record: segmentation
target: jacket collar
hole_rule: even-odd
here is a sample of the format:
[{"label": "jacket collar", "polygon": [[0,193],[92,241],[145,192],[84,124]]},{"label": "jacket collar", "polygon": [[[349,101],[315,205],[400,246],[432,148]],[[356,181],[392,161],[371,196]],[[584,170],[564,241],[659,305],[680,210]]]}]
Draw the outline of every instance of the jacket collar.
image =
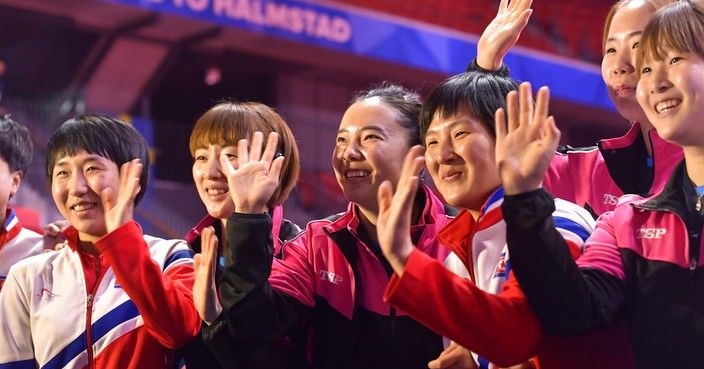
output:
[{"label": "jacket collar", "polygon": [[[639,194],[646,195],[658,184],[659,180],[679,160],[683,157],[682,148],[663,140],[653,128],[647,133],[653,152],[653,169],[649,169],[646,163],[647,153],[645,141],[641,132],[641,125],[634,121],[626,134],[620,137],[600,140],[598,145],[610,176],[622,192],[626,194]],[[643,189],[642,181],[649,184],[647,189]],[[645,181],[643,177],[649,177]]]},{"label": "jacket collar", "polygon": [[[419,237],[418,242],[418,246],[427,243],[429,238],[435,239],[436,232],[447,224],[447,219],[453,217],[455,212],[455,208],[447,207],[430,188],[425,185],[421,185],[419,189],[425,196],[425,201],[423,211],[418,223],[411,226],[411,232]],[[346,230],[356,235],[360,222],[359,208],[353,203],[349,203],[347,210],[329,224],[324,227],[328,233],[333,233]]]},{"label": "jacket collar", "polygon": [[693,186],[689,180],[685,168],[685,162],[683,159],[676,167],[662,191],[654,196],[637,201],[632,204],[635,207],[650,210],[663,210],[675,212],[686,219],[687,206],[685,192],[694,192]]},{"label": "jacket collar", "polygon": [[21,223],[19,219],[16,215],[13,209],[8,208],[6,212],[5,222],[0,230],[0,248],[7,242],[11,240],[19,234],[22,228]]}]

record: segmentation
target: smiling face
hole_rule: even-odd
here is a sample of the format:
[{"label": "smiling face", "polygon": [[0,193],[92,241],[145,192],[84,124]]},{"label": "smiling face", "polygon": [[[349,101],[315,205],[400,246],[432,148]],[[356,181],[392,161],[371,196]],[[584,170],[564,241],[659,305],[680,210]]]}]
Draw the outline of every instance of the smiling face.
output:
[{"label": "smiling face", "polygon": [[117,190],[119,186],[119,171],[115,162],[96,154],[89,154],[84,151],[80,151],[72,155],[68,155],[57,159],[52,171],[52,179],[51,184],[52,196],[59,211],[70,224],[77,229],[81,241],[93,242],[106,234],[104,211],[100,195],[103,190],[109,187],[114,188],[113,195],[117,197]]},{"label": "smiling face", "polygon": [[194,163],[192,169],[193,178],[199,195],[209,215],[216,218],[225,219],[233,213],[234,209],[234,204],[229,192],[227,179],[221,168],[219,160],[220,156],[227,156],[235,169],[238,167],[237,158],[237,148],[233,146],[210,145],[206,148],[200,148],[195,150],[194,155]]},{"label": "smiling face", "polygon": [[454,115],[446,117],[436,113],[428,128],[425,138],[426,151],[425,155],[426,165],[433,181],[446,202],[453,206],[478,211],[491,193],[500,186],[501,182],[495,161],[495,140],[485,125],[473,117],[465,107],[460,107]]},{"label": "smiling face", "polygon": [[647,1],[637,0],[628,3],[616,11],[612,19],[605,42],[604,51],[601,67],[603,79],[607,87],[608,94],[621,115],[628,120],[646,123],[646,118],[636,99],[636,86],[638,82],[638,74],[635,67],[636,56],[642,32],[655,10]]},{"label": "smiling face", "polygon": [[662,138],[681,146],[704,146],[704,130],[701,123],[704,116],[704,65],[704,59],[696,54],[677,51],[670,47],[663,47],[661,51],[662,57],[658,58],[652,55],[647,56],[642,64],[640,81],[638,85],[638,100],[646,114]]},{"label": "smiling face", "polygon": [[399,124],[397,112],[378,98],[374,97],[358,101],[349,107],[342,118],[336,140],[336,145],[333,153],[332,162],[337,180],[347,200],[355,203],[365,209],[372,211],[378,211],[377,195],[379,185],[385,180],[390,180],[394,188],[399,179],[404,158],[409,149],[408,131]]}]

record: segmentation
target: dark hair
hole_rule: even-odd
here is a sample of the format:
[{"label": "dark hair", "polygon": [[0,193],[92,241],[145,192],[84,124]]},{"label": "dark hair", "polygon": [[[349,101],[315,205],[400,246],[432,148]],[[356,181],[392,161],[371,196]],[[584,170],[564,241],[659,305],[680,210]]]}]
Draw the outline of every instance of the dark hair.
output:
[{"label": "dark hair", "polygon": [[453,76],[443,82],[426,98],[421,111],[419,123],[422,138],[425,138],[428,128],[434,117],[439,114],[444,120],[456,114],[461,107],[466,107],[472,116],[482,122],[491,134],[495,137],[494,114],[498,108],[506,108],[506,95],[511,91],[518,89],[518,85],[513,79],[495,74],[476,71],[472,71]]},{"label": "dark hair", "polygon": [[688,0],[682,0],[673,3],[657,11],[650,20],[643,32],[641,39],[636,63],[639,74],[642,70],[644,59],[653,60],[661,60],[665,58],[665,50],[669,48],[680,52],[691,53],[704,59],[704,42],[701,37],[704,33],[704,1]]},{"label": "dark hair", "polygon": [[0,156],[8,165],[10,172],[20,171],[20,177],[25,174],[32,159],[33,153],[33,145],[27,127],[12,120],[9,115],[4,115],[0,117]]},{"label": "dark hair", "polygon": [[395,110],[398,116],[398,123],[408,131],[409,146],[421,144],[421,139],[418,127],[418,120],[422,103],[420,96],[415,92],[398,85],[387,82],[383,82],[375,86],[370,89],[356,93],[351,101],[350,105],[371,98],[378,98],[384,103]]},{"label": "dark hair", "polygon": [[65,156],[77,154],[81,151],[102,156],[111,160],[117,165],[118,169],[125,163],[134,159],[140,159],[143,165],[143,169],[140,178],[140,191],[135,198],[135,205],[140,201],[147,189],[149,160],[148,147],[142,135],[130,125],[118,119],[102,114],[82,114],[66,121],[54,131],[48,142],[46,161],[46,171],[50,184],[53,178],[52,174],[56,161]]},{"label": "dark hair", "polygon": [[285,157],[280,176],[280,184],[267,204],[270,207],[281,204],[286,200],[298,179],[300,168],[300,164],[298,148],[292,132],[284,120],[273,108],[258,102],[223,102],[214,106],[204,113],[197,121],[191,133],[189,144],[191,155],[195,157],[195,151],[201,148],[206,148],[210,145],[231,146],[237,146],[239,139],[251,139],[252,133],[258,131],[264,133],[264,144],[270,132],[275,132],[279,134],[278,152]]}]

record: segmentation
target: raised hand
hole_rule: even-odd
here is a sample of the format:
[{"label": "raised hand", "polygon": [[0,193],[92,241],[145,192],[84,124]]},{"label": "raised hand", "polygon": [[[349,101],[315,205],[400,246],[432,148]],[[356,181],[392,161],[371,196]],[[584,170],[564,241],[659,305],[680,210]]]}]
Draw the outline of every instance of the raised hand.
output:
[{"label": "raised hand", "polygon": [[384,181],[380,186],[378,192],[379,213],[376,225],[378,240],[385,256],[397,274],[401,275],[404,271],[407,260],[413,249],[410,233],[410,226],[413,203],[420,179],[420,173],[424,166],[423,147],[414,145],[406,155],[401,175],[395,193],[390,181]]},{"label": "raised hand", "polygon": [[135,199],[141,188],[139,181],[142,169],[142,163],[138,158],[123,164],[120,169],[119,188],[108,187],[102,190],[100,194],[105,215],[105,224],[107,233],[111,232],[133,219],[133,212]]},{"label": "raised hand", "polygon": [[278,140],[278,133],[271,132],[268,138],[266,147],[262,153],[263,133],[254,131],[250,148],[248,140],[244,139],[238,142],[238,166],[236,170],[226,156],[220,156],[221,167],[228,180],[229,190],[235,206],[235,211],[241,213],[263,213],[267,211],[267,204],[279,184],[279,177],[284,159],[282,155],[275,159]]},{"label": "raised hand", "polygon": [[500,69],[505,55],[515,44],[518,40],[522,31],[526,26],[532,13],[531,5],[533,0],[501,0],[496,17],[492,21],[485,29],[478,42],[477,49],[477,64],[482,68],[495,71]]},{"label": "raised hand", "polygon": [[222,311],[222,307],[219,302],[215,284],[215,272],[217,256],[218,240],[212,227],[206,227],[201,233],[201,254],[195,254],[194,259],[195,279],[193,287],[193,293],[194,303],[199,314],[202,320],[209,324],[213,322],[219,315]]},{"label": "raised hand", "polygon": [[468,350],[454,342],[452,342],[449,347],[444,350],[436,359],[428,363],[428,367],[432,369],[476,369],[478,368],[469,350]]},{"label": "raised hand", "polygon": [[[495,114],[496,134],[496,161],[506,195],[512,195],[531,191],[541,187],[542,180],[549,166],[560,139],[560,132],[557,128],[553,116],[548,117],[549,91],[548,87],[542,87],[538,92],[534,108],[531,87],[530,83],[524,82],[519,86],[519,94],[512,90],[507,96],[507,114],[501,108]],[[505,119],[508,115],[508,125]]]}]

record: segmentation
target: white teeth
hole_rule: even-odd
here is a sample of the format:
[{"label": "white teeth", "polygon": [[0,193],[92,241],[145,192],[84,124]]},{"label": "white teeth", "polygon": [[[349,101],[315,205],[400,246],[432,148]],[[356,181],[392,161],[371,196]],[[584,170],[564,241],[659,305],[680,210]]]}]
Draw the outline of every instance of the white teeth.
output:
[{"label": "white teeth", "polygon": [[75,211],[79,211],[77,212],[88,210],[94,208],[95,208],[96,204],[92,203],[82,203],[80,204],[75,205],[71,208]]},{"label": "white teeth", "polygon": [[217,189],[210,189],[212,188],[206,189],[206,191],[209,195],[220,195],[228,192],[228,189],[219,188]]},{"label": "white teeth", "polygon": [[681,101],[677,100],[668,100],[659,103],[655,106],[656,112],[661,113],[666,110],[673,108],[679,105]]},{"label": "white teeth", "polygon": [[359,170],[352,170],[346,172],[346,177],[349,178],[354,178],[365,177],[370,175],[370,173],[369,171]]}]

